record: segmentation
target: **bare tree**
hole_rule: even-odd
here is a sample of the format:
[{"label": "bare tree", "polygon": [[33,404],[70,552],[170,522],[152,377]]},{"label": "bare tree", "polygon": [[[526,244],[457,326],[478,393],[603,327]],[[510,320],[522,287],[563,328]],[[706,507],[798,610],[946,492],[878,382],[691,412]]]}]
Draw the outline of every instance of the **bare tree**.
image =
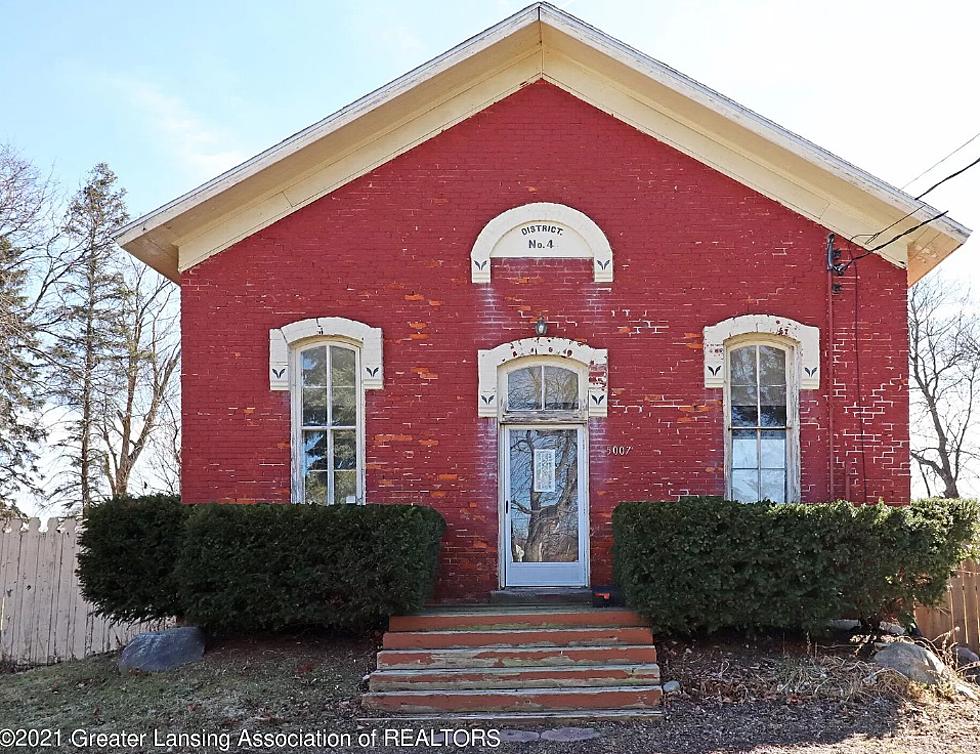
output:
[{"label": "bare tree", "polygon": [[157,429],[150,438],[151,454],[156,483],[161,491],[175,495],[180,495],[181,463],[181,439],[179,379],[175,376],[168,390],[163,393],[162,397]]},{"label": "bare tree", "polygon": [[[176,286],[138,261],[130,260],[125,265],[123,292],[114,322],[117,350],[111,356],[114,377],[118,382],[109,394],[102,396],[98,428],[104,451],[103,472],[112,496],[128,493],[134,467],[150,446],[155,434],[168,430],[167,423],[174,419],[171,402],[179,364],[179,341],[175,336]],[[165,450],[166,445],[157,444],[156,450]],[[169,457],[164,453],[163,464],[169,463]]]},{"label": "bare tree", "polygon": [[99,421],[106,396],[111,395],[117,382],[113,371],[116,365],[112,355],[119,347],[118,310],[124,298],[124,283],[119,266],[120,256],[112,234],[127,220],[123,190],[118,187],[115,174],[104,163],[96,166],[70,203],[64,227],[71,246],[71,265],[58,286],[62,301],[58,311],[59,327],[55,351],[56,365],[53,376],[54,393],[66,411],[67,439],[60,444],[72,467],[57,492],[66,498],[69,506],[79,503],[83,512],[105,493],[99,478],[105,466],[105,449],[99,441]]},{"label": "bare tree", "polygon": [[9,146],[0,145],[0,507],[11,506],[13,498],[19,494],[38,491],[37,448],[46,435],[42,419],[45,383],[44,368],[50,357],[45,336],[52,325],[50,299],[54,287],[68,269],[57,244],[60,234],[52,217],[54,210],[53,183]]},{"label": "bare tree", "polygon": [[931,276],[915,285],[910,293],[908,307],[910,346],[910,385],[912,392],[913,459],[917,462],[928,495],[937,492],[948,498],[960,497],[960,483],[980,457],[977,415],[980,408],[980,315],[967,288],[942,277]]}]

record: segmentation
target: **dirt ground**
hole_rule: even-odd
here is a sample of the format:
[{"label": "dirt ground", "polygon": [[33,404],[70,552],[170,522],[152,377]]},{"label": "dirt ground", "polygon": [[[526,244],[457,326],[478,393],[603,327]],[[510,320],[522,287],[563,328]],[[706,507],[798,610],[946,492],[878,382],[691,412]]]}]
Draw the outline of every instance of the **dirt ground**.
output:
[{"label": "dirt ground", "polygon": [[[362,679],[374,664],[375,643],[363,640],[309,636],[226,642],[210,647],[203,662],[167,674],[123,675],[115,668],[113,655],[0,675],[0,737],[4,728],[60,730],[62,744],[24,748],[18,750],[182,752],[243,751],[330,751],[347,746],[290,747],[253,739],[251,748],[236,745],[242,729],[259,734],[320,731],[349,736],[355,751],[357,737],[390,728],[407,728],[412,747],[368,746],[369,751],[501,751],[520,754],[709,752],[908,754],[980,753],[980,705],[946,692],[933,694],[865,661],[852,643],[810,645],[799,639],[772,637],[750,640],[737,636],[658,642],[664,678],[679,680],[683,693],[670,697],[664,721],[638,723],[564,723],[589,729],[594,739],[572,743],[544,740],[500,744],[499,748],[445,745],[436,729],[447,727],[447,723],[367,722],[358,702]],[[227,734],[229,748],[218,738],[203,746],[194,740],[174,741],[169,734]],[[93,741],[96,734],[119,734],[125,731],[145,738],[131,747],[117,740]],[[524,728],[533,736],[562,726],[557,724]],[[512,726],[487,723],[450,727],[516,729]]]}]

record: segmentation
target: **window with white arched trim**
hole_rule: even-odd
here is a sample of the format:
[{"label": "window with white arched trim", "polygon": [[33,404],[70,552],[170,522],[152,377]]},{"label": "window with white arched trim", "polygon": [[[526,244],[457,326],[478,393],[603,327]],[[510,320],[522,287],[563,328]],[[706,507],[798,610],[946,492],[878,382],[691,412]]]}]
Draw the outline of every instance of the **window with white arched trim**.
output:
[{"label": "window with white arched trim", "polygon": [[305,342],[292,349],[293,364],[290,369],[292,377],[291,393],[293,421],[293,501],[314,504],[353,503],[363,501],[363,397],[360,376],[360,348],[348,342],[332,339]]},{"label": "window with white arched trim", "polygon": [[606,417],[608,398],[606,349],[593,348],[584,343],[563,338],[537,337],[506,342],[490,349],[478,350],[478,416],[499,418],[503,415],[533,412],[576,413],[578,417],[554,416],[559,420],[574,418]]},{"label": "window with white arched trim", "polygon": [[750,502],[767,499],[776,502],[798,501],[799,494],[798,384],[794,346],[782,339],[753,337],[734,339],[725,343],[727,366],[725,393],[726,429],[726,493],[729,499]]},{"label": "window with white arched trim", "polygon": [[559,411],[577,411],[581,408],[580,399],[580,388],[581,376],[578,371],[549,363],[533,363],[526,366],[521,366],[506,372],[506,412],[542,411],[546,412]]}]

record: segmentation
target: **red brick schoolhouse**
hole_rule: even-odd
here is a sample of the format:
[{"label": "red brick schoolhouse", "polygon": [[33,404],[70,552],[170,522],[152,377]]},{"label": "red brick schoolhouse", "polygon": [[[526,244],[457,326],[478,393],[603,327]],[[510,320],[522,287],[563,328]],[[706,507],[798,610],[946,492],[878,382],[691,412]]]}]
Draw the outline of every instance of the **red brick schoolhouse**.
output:
[{"label": "red brick schoolhouse", "polygon": [[169,204],[131,223],[118,237],[125,248],[180,285],[182,293],[183,499],[187,502],[350,504],[418,503],[439,509],[448,523],[440,570],[439,598],[480,600],[498,588],[602,585],[611,581],[611,512],[621,501],[718,494],[745,501],[910,500],[906,289],[967,240],[966,228],[928,206],[684,75],[545,3],[537,3]]}]

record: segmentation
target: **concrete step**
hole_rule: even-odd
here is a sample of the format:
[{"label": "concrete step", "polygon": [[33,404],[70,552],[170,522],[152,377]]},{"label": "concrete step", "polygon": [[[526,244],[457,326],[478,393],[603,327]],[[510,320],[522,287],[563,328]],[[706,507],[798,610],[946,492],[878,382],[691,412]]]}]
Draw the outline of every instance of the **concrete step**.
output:
[{"label": "concrete step", "polygon": [[614,644],[648,644],[654,641],[649,627],[604,627],[484,630],[444,631],[403,631],[387,632],[383,639],[383,649],[439,649],[454,648],[529,647],[533,646],[552,647],[599,646]]},{"label": "concrete step", "polygon": [[655,648],[650,642],[638,645],[619,644],[610,646],[582,647],[507,647],[491,649],[469,648],[434,649],[383,650],[377,655],[378,670],[397,669],[484,668],[588,666],[607,665],[636,665],[656,663],[657,657]]},{"label": "concrete step", "polygon": [[472,722],[486,722],[507,723],[515,725],[542,723],[553,723],[557,721],[625,721],[638,720],[651,721],[663,719],[664,715],[662,708],[655,709],[603,710],[598,709],[525,712],[486,712],[454,713],[450,712],[438,713],[386,714],[382,716],[356,718],[363,722],[374,722],[394,720],[419,721]]},{"label": "concrete step", "polygon": [[439,630],[483,630],[579,627],[607,627],[612,626],[631,627],[648,625],[648,621],[632,610],[615,608],[531,608],[512,607],[492,609],[464,609],[429,611],[413,615],[390,617],[389,632]]},{"label": "concrete step", "polygon": [[660,683],[660,672],[657,664],[621,665],[538,667],[432,669],[422,670],[385,670],[372,673],[369,680],[370,691],[424,690],[443,689],[498,689],[551,688],[655,685]]},{"label": "concrete step", "polygon": [[522,588],[510,588],[492,591],[490,595],[490,605],[592,605],[592,590],[588,588],[562,587],[524,587]]},{"label": "concrete step", "polygon": [[398,714],[428,714],[482,712],[520,712],[529,713],[595,710],[644,710],[659,709],[663,692],[659,685],[642,686],[604,687],[599,688],[463,690],[401,691],[367,692],[361,699],[366,709]]}]

